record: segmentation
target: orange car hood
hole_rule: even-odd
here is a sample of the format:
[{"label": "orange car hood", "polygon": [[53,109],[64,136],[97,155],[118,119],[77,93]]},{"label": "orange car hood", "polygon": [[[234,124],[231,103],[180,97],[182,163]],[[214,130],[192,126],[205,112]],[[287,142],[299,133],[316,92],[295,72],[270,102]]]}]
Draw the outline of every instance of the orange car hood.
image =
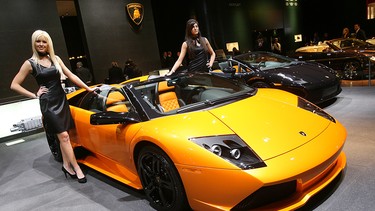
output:
[{"label": "orange car hood", "polygon": [[224,106],[213,109],[209,111],[219,119],[251,147],[263,160],[267,160],[297,148],[313,139],[325,130],[331,122],[324,118],[303,109],[297,107],[297,98],[290,99],[295,103],[290,103],[281,102],[281,100],[273,99],[256,95],[256,96]]}]

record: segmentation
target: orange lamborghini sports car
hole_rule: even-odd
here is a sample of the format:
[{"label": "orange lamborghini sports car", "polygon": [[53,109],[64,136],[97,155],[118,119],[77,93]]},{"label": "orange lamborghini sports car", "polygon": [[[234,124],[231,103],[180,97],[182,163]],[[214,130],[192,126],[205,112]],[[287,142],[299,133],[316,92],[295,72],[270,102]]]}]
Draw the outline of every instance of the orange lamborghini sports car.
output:
[{"label": "orange lamborghini sports car", "polygon": [[[145,76],[116,85],[97,85],[97,92],[88,93],[84,89],[67,94],[76,127],[70,131],[72,145],[76,151],[79,162],[129,186],[143,191],[151,206],[158,210],[246,210],[255,209],[292,210],[301,207],[314,195],[343,174],[346,164],[346,158],[343,149],[347,134],[345,128],[333,117],[318,107],[302,98],[287,92],[275,89],[256,89],[232,80],[208,74],[184,74],[168,76]],[[47,135],[53,155],[58,160],[61,156],[54,137]]]}]

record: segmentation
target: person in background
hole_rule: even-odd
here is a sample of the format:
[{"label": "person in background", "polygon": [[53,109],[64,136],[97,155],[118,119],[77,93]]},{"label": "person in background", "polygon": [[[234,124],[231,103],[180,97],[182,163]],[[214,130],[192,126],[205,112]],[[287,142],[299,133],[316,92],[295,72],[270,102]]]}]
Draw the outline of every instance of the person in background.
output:
[{"label": "person in background", "polygon": [[172,68],[175,62],[175,60],[171,51],[168,51],[167,54],[166,60],[167,66],[165,67],[169,68]]},{"label": "person in background", "polygon": [[77,62],[76,64],[77,70],[76,68],[76,73],[79,78],[88,85],[90,85],[92,84],[92,80],[93,78],[91,73],[89,69],[85,67],[83,67],[83,63],[81,62]]},{"label": "person in background", "polygon": [[114,62],[111,62],[111,66],[108,70],[108,73],[109,75],[107,83],[112,84],[119,83],[125,81],[124,73],[123,73],[122,69],[121,69],[116,61],[112,61]]},{"label": "person in background", "polygon": [[239,55],[242,53],[235,47],[233,47],[232,51],[232,55],[235,56]]},{"label": "person in background", "polygon": [[265,38],[261,32],[259,32],[256,39],[255,51],[269,51],[270,48],[267,46],[267,42],[268,43],[266,38]]},{"label": "person in background", "polygon": [[[45,133],[56,134],[59,141],[63,160],[62,170],[65,176],[69,175],[72,178],[77,178],[79,183],[85,183],[87,180],[76,160],[70,141],[68,130],[75,126],[72,118],[68,102],[61,83],[62,74],[79,87],[86,89],[89,93],[96,90],[89,87],[77,76],[70,71],[59,57],[55,54],[52,40],[50,36],[47,32],[41,30],[37,30],[32,34],[31,41],[33,54],[31,58],[26,60],[22,65],[11,83],[10,88],[18,93],[27,97],[39,99],[40,107],[43,118]],[[35,79],[39,86],[39,90],[35,93],[24,88],[22,84],[30,73]]]},{"label": "person in background", "polygon": [[124,74],[127,79],[131,79],[137,77],[142,76],[142,74],[140,70],[138,68],[136,64],[133,60],[129,58],[125,63],[124,70]]},{"label": "person in background", "polygon": [[276,36],[273,40],[271,47],[272,52],[277,54],[281,54],[282,50],[281,52],[281,44],[280,44],[278,39]]},{"label": "person in background", "polygon": [[187,64],[189,72],[208,72],[212,66],[215,59],[215,53],[210,44],[207,38],[202,37],[199,29],[198,22],[194,19],[189,19],[186,24],[185,40],[182,44],[180,52],[180,55],[170,71],[166,74],[168,75],[172,74],[179,68],[183,61],[187,54]]},{"label": "person in background", "polygon": [[343,27],[342,38],[349,38],[350,36],[350,32],[349,28],[345,27],[344,29]]},{"label": "person in background", "polygon": [[361,40],[366,41],[367,39],[365,31],[362,29],[361,29],[359,24],[354,24],[354,28],[356,36],[356,38]]},{"label": "person in background", "polygon": [[318,32],[314,32],[313,37],[313,39],[311,41],[311,45],[319,45],[317,44],[321,41],[319,36]]},{"label": "person in background", "polygon": [[164,51],[161,57],[161,64],[162,68],[167,68],[168,67],[167,58],[168,54],[167,51]]},{"label": "person in background", "polygon": [[323,42],[331,39],[329,33],[328,32],[324,32],[323,35],[323,39],[322,40]]}]

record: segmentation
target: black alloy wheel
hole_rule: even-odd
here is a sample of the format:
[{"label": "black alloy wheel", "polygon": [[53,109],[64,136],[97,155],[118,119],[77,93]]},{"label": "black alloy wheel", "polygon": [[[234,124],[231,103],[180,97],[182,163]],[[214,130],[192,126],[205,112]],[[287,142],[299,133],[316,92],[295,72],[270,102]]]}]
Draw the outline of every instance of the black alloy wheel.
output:
[{"label": "black alloy wheel", "polygon": [[190,210],[187,200],[183,185],[179,176],[178,172],[170,158],[159,148],[152,146],[146,146],[140,151],[137,162],[137,168],[146,196],[149,201],[151,206],[157,210],[169,211],[182,210]]},{"label": "black alloy wheel", "polygon": [[46,136],[49,147],[52,154],[55,160],[59,162],[62,162],[62,155],[60,147],[60,143],[58,139],[56,134],[52,134],[46,133]]},{"label": "black alloy wheel", "polygon": [[359,62],[355,61],[350,61],[346,63],[345,62],[344,69],[343,79],[358,79],[359,75],[359,71],[361,70],[361,66]]}]

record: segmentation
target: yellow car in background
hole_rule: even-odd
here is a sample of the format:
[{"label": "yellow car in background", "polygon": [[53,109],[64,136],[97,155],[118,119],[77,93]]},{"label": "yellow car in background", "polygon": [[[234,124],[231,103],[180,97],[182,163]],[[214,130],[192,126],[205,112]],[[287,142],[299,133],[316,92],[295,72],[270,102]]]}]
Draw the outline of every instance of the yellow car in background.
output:
[{"label": "yellow car in background", "polygon": [[325,65],[337,71],[340,78],[344,80],[367,80],[370,78],[374,78],[375,73],[374,68],[375,45],[355,38],[335,38],[337,39],[327,40],[316,46],[311,46],[298,48],[295,52],[290,54],[289,57],[295,58],[301,61],[314,61]]},{"label": "yellow car in background", "polygon": [[[146,76],[118,85],[98,85],[98,91],[93,93],[80,90],[67,95],[76,127],[70,131],[72,145],[77,153],[77,158],[79,162],[110,177],[136,189],[143,190],[152,207],[158,210],[238,210],[265,209],[292,210],[301,207],[313,196],[337,178],[341,176],[346,165],[346,158],[343,149],[347,134],[345,128],[333,117],[318,107],[302,98],[287,92],[275,89],[254,89],[240,82],[208,74],[194,74],[187,73],[163,77]],[[58,147],[52,135],[48,137],[54,157],[58,159]]]}]

